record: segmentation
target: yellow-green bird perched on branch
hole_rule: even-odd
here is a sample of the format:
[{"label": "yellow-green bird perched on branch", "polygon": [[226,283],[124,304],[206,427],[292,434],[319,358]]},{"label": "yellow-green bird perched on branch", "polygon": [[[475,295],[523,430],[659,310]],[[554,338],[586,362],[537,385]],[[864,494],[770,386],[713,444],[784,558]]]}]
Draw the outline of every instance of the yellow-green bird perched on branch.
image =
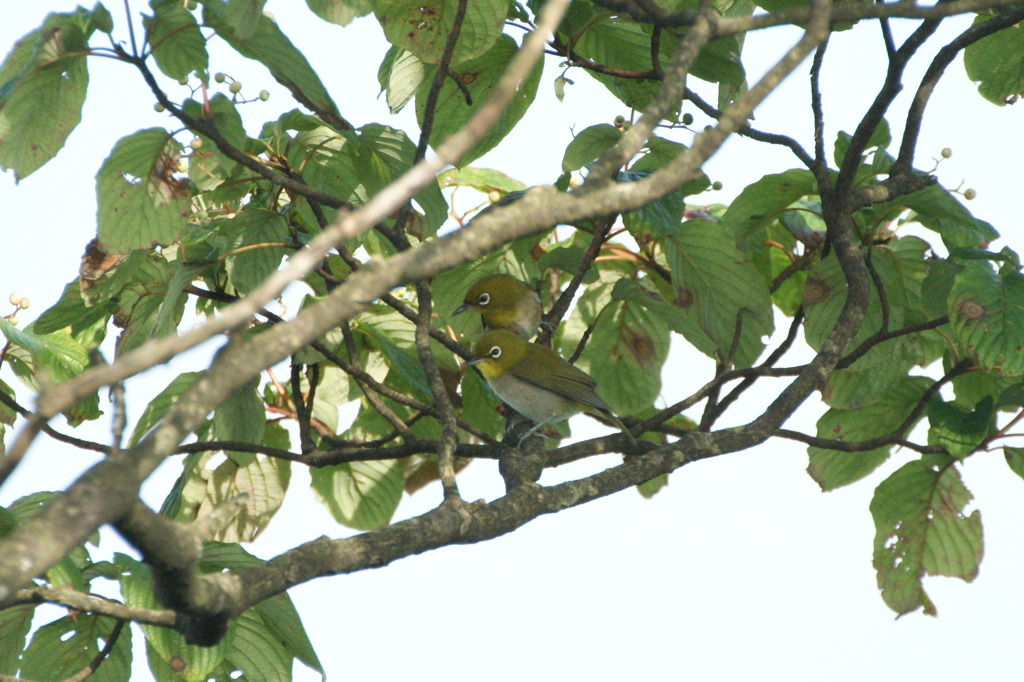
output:
[{"label": "yellow-green bird perched on branch", "polygon": [[520,280],[505,274],[495,274],[483,278],[474,283],[466,293],[463,303],[452,314],[457,315],[469,310],[481,313],[485,331],[503,329],[510,330],[524,339],[530,340],[536,333],[542,313],[541,301],[536,291]]},{"label": "yellow-green bird perched on branch", "polygon": [[614,415],[608,406],[596,393],[594,380],[587,374],[566,361],[553,350],[524,340],[509,330],[497,330],[483,334],[475,346],[476,358],[469,363],[477,367],[497,396],[519,413],[535,422],[534,426],[521,437],[520,442],[548,423],[558,422],[580,412],[598,416],[611,422],[635,442],[633,435]]}]

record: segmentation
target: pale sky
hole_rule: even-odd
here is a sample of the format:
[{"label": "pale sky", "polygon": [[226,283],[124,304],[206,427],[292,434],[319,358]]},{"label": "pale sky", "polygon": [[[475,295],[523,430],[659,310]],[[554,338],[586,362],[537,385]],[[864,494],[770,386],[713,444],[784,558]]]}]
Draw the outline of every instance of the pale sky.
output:
[{"label": "pale sky", "polygon": [[[1024,515],[1024,483],[1009,471],[999,451],[971,456],[962,472],[985,526],[985,556],[974,584],[948,578],[928,578],[924,584],[940,616],[909,615],[897,621],[879,598],[871,562],[874,527],[867,507],[875,486],[914,453],[897,453],[867,480],[825,495],[806,474],[805,448],[776,439],[757,449],[694,464],[673,474],[669,486],[649,501],[630,491],[535,521],[510,535],[478,545],[445,548],[362,573],[321,579],[290,590],[329,679],[654,680],[861,680],[865,679],[1006,680],[1019,678],[1017,614],[1024,610],[1019,574],[1024,558],[1019,522]],[[165,115],[156,114],[141,80],[128,66],[94,58],[83,121],[57,159],[15,187],[12,173],[0,176],[0,201],[5,209],[5,247],[0,253],[0,301],[16,289],[34,302],[21,317],[27,323],[52,304],[75,273],[84,245],[95,233],[94,174],[118,137],[152,125],[177,126]],[[1024,158],[1019,106],[998,108],[980,99],[957,61],[933,97],[918,149],[918,167],[928,171],[944,146],[954,153],[936,172],[946,187],[974,187],[979,195],[967,207],[1005,235],[992,249],[1008,244],[1021,252],[1018,160]],[[377,95],[376,69],[386,49],[376,22],[367,18],[346,29],[321,23],[299,1],[267,5],[323,78],[344,116],[357,125],[385,122],[418,136],[411,108],[394,118]],[[552,82],[561,70],[549,61],[535,103],[512,136],[475,166],[497,168],[530,185],[554,182],[571,133],[629,112],[578,68],[562,105],[553,96]],[[833,36],[823,78],[828,144],[859,120],[876,91],[885,66],[868,60],[882,47],[875,22]],[[349,536],[312,497],[306,471],[296,465],[286,503],[250,551],[266,559],[317,536]],[[787,150],[734,139],[705,168],[725,189],[694,198],[694,203],[725,202],[762,175],[798,166]],[[0,495],[0,505],[33,491],[62,489],[96,458],[41,438]],[[756,127],[794,136],[811,148],[805,68],[756,111]],[[247,66],[218,49],[210,68],[237,76],[251,95],[266,87],[272,99],[241,108],[250,132],[294,105],[261,66]],[[677,337],[665,371],[664,405],[691,393],[710,377],[714,367]],[[137,419],[149,399],[181,371],[203,368],[214,345],[127,383],[130,419]],[[465,499],[495,499],[504,491],[494,462],[477,462],[457,479]],[[45,11],[41,3],[15,3],[0,24],[0,50],[40,24]],[[797,32],[773,30],[748,37],[746,65],[767,69],[773,57],[790,46]],[[182,465],[176,456],[143,487],[146,500],[157,508]],[[441,501],[438,485],[404,499],[396,519],[420,514]],[[582,476],[616,462],[611,456],[545,473],[542,484]],[[773,393],[750,390],[729,424],[750,419]],[[810,402],[786,426],[812,434],[821,406]],[[902,112],[928,60],[919,60],[895,109]],[[961,19],[925,46],[927,55],[969,24]],[[572,423],[578,439],[600,431],[601,426],[583,416]],[[144,650],[136,646],[135,679],[148,679]],[[100,420],[84,436],[106,441],[110,423]],[[104,549],[126,551],[110,529],[104,528]],[[17,387],[24,405],[31,397],[4,367],[0,377]],[[320,679],[298,664],[295,680]],[[713,101],[713,89],[695,81],[690,85]],[[899,116],[889,116],[896,139],[903,129]],[[74,3],[49,2],[46,6],[67,12]],[[942,246],[937,235],[922,234],[934,247]],[[120,27],[124,9],[110,5]],[[167,84],[172,99],[185,91]],[[783,364],[801,362],[797,352]],[[46,622],[62,613],[50,608]]]}]

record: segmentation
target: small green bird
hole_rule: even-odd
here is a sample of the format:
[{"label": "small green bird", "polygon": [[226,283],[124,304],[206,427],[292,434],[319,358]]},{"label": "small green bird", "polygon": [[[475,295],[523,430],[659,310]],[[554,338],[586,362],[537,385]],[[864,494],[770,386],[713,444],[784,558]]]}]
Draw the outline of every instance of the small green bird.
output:
[{"label": "small green bird", "polygon": [[495,330],[482,335],[475,346],[476,358],[469,363],[477,366],[489,385],[499,398],[536,424],[519,440],[524,440],[546,424],[563,420],[578,412],[582,412],[601,417],[615,425],[635,443],[634,437],[621,421],[616,418],[606,403],[596,393],[594,380],[587,374],[569,363],[551,349],[524,340],[510,330]]},{"label": "small green bird", "polygon": [[536,334],[542,312],[541,302],[537,292],[520,280],[505,274],[494,274],[483,278],[474,283],[466,293],[463,303],[452,314],[457,315],[469,310],[475,311],[481,314],[485,331],[501,329],[508,329],[524,339],[529,340]]}]

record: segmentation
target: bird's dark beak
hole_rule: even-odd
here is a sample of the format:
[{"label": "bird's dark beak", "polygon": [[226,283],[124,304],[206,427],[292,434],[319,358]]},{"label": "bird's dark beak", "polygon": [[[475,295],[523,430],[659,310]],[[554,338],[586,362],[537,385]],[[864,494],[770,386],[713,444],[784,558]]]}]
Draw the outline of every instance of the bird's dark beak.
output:
[{"label": "bird's dark beak", "polygon": [[467,302],[468,303],[464,303],[454,310],[452,316],[458,315],[470,309],[471,304]]},{"label": "bird's dark beak", "polygon": [[485,358],[486,357],[474,357],[474,358],[466,362],[466,366],[471,366],[476,365],[482,362]]}]

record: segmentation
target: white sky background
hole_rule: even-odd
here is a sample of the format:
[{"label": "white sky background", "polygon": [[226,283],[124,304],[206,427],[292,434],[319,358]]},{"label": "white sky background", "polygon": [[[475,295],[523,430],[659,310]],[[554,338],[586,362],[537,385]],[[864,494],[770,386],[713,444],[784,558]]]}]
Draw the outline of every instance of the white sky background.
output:
[{"label": "white sky background", "polygon": [[[1024,549],[1018,521],[1024,516],[1024,482],[1009,472],[999,451],[972,456],[962,471],[985,526],[985,558],[975,583],[946,578],[929,578],[924,585],[940,612],[937,619],[915,613],[896,621],[878,595],[871,559],[874,530],[868,507],[874,486],[914,453],[899,453],[867,480],[825,495],[806,474],[805,448],[779,439],[762,447],[687,466],[651,501],[630,491],[536,521],[505,537],[474,546],[446,548],[353,575],[320,579],[290,591],[330,679],[528,679],[859,680],[863,679],[1004,680],[1019,678],[1019,626],[1024,594],[1019,585]],[[110,60],[94,59],[83,121],[57,159],[15,187],[13,173],[0,176],[4,247],[0,250],[0,301],[15,289],[32,299],[34,306],[19,317],[29,322],[56,301],[64,284],[74,276],[84,245],[95,234],[95,173],[117,139],[141,127],[178,125],[152,109],[153,100],[133,69]],[[944,146],[955,153],[937,172],[945,187],[974,187],[979,195],[968,207],[1004,234],[1003,244],[1024,252],[1019,230],[1020,158],[1024,157],[1020,107],[996,107],[979,98],[957,61],[933,96],[918,149],[917,167],[927,170]],[[296,0],[267,7],[321,75],[344,116],[356,125],[385,122],[418,136],[411,107],[393,118],[377,95],[376,69],[387,48],[376,22],[367,18],[345,29],[323,23]],[[580,69],[571,71],[564,105],[552,96],[558,63],[549,61],[535,103],[511,137],[474,166],[497,168],[530,185],[552,183],[573,132],[629,112]],[[884,74],[878,25],[870,23],[832,37],[823,79],[828,152],[838,130],[851,130],[873,98]],[[306,471],[296,465],[286,505],[250,550],[265,559],[318,536],[349,536],[312,497]],[[710,177],[725,184],[723,191],[694,198],[694,203],[726,202],[756,178],[799,165],[786,149],[733,139],[705,167]],[[41,438],[0,495],[0,505],[37,490],[66,488],[96,458]],[[792,76],[756,113],[756,128],[791,135],[811,149],[806,67]],[[252,136],[265,121],[295,106],[265,71],[213,46],[212,71],[224,71],[244,81],[243,95],[270,89],[271,101],[240,107]],[[665,370],[664,405],[691,393],[710,377],[714,367],[677,338]],[[149,399],[181,371],[205,368],[212,344],[127,383],[130,419],[137,419]],[[770,30],[749,36],[744,60],[751,83],[795,40],[796,31]],[[43,21],[43,4],[10,2],[0,27],[0,53]],[[504,492],[494,463],[478,462],[458,477],[465,499],[493,499]],[[181,468],[176,456],[143,487],[147,502],[157,507]],[[441,501],[436,485],[403,500],[396,519],[420,514]],[[928,61],[919,59],[889,120],[899,140],[902,113]],[[577,477],[616,461],[611,457],[545,473],[542,484]],[[753,390],[731,413],[737,422],[752,417],[773,393]],[[811,433],[821,407],[811,402],[787,426]],[[952,20],[923,50],[929,55],[968,24]],[[573,426],[581,438],[604,427],[580,417]],[[109,423],[101,420],[85,437],[108,441]],[[136,680],[149,677],[142,649],[136,648]],[[5,368],[2,378],[17,387],[24,405],[32,399]],[[103,529],[104,547],[121,548],[111,529]],[[125,39],[122,7],[114,3],[119,38]],[[694,80],[690,85],[714,102],[714,89]],[[187,90],[167,81],[171,98],[185,98]],[[296,680],[320,679],[300,664]],[[49,2],[49,10],[69,11],[71,2]],[[782,364],[801,362],[797,352]]]}]

